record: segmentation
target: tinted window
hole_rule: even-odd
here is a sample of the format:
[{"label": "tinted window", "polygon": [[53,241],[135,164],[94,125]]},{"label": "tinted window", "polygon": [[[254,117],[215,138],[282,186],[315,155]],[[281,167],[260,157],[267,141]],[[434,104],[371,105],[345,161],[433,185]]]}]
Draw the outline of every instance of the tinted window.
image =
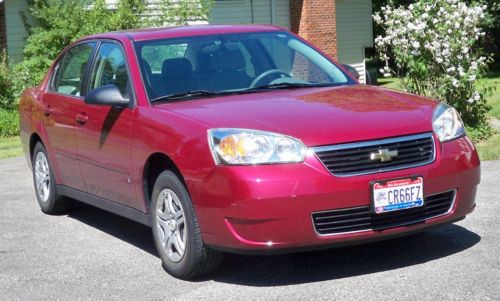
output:
[{"label": "tinted window", "polygon": [[264,90],[271,85],[286,85],[294,87],[355,84],[338,67],[313,48],[286,32],[279,32],[274,32],[226,34],[188,37],[136,42],[135,45],[144,83],[150,99],[191,91],[207,90],[212,92],[225,93],[242,93],[246,90],[254,94],[257,88]]},{"label": "tinted window", "polygon": [[103,42],[99,48],[92,73],[91,80],[89,84],[91,90],[103,86],[110,84],[116,85],[124,96],[127,97],[128,93],[129,78],[124,54],[121,47],[118,44]]},{"label": "tinted window", "polygon": [[184,57],[187,49],[187,43],[175,44],[168,44],[160,43],[158,44],[153,44],[147,45],[143,47],[141,53],[141,57],[148,63],[150,68],[153,73],[161,73],[163,61],[166,59],[179,58]]},{"label": "tinted window", "polygon": [[87,43],[78,45],[70,49],[65,55],[59,64],[57,73],[54,81],[52,90],[63,94],[81,96],[83,91],[83,86],[86,68],[94,47],[96,43]]}]

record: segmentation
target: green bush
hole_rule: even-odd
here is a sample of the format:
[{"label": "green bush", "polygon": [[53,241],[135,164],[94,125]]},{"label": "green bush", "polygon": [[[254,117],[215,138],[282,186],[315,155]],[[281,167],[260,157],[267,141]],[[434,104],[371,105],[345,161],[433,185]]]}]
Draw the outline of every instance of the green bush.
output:
[{"label": "green bush", "polygon": [[15,108],[16,104],[14,96],[14,84],[11,78],[12,77],[12,73],[8,64],[6,52],[0,52],[0,109],[11,110]]},{"label": "green bush", "polygon": [[15,136],[19,135],[19,116],[17,111],[0,109],[0,137],[8,137]]},{"label": "green bush", "polygon": [[[381,12],[374,14],[374,21],[385,30],[385,34],[375,39],[376,47],[380,57],[386,64],[381,71],[386,76],[395,76],[399,78],[402,86],[407,91],[429,97],[438,99],[455,107],[460,113],[466,125],[475,129],[474,133],[479,137],[488,137],[492,131],[487,118],[487,113],[490,109],[485,97],[491,93],[491,89],[480,86],[477,81],[484,77],[487,71],[491,56],[484,53],[481,44],[485,36],[483,28],[486,16],[485,11],[486,7],[475,3],[468,5],[464,1],[454,0],[437,0],[433,1],[423,0],[418,0],[407,6],[394,6],[390,4],[381,8]],[[390,60],[394,60],[394,67],[389,64]]]}]

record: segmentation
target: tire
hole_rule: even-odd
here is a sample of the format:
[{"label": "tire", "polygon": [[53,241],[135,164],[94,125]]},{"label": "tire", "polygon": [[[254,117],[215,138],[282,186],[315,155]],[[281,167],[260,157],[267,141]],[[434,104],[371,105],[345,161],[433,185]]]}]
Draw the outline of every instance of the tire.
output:
[{"label": "tire", "polygon": [[198,223],[191,200],[187,191],[183,184],[173,172],[169,171],[164,171],[158,176],[153,189],[151,207],[152,229],[154,241],[164,269],[171,275],[177,278],[187,280],[200,277],[210,273],[218,267],[222,259],[222,253],[218,251],[211,249],[204,245]]},{"label": "tire", "polygon": [[56,188],[54,172],[49,160],[46,149],[42,143],[38,142],[35,146],[32,156],[32,170],[35,193],[41,211],[47,214],[59,214],[64,213],[71,209],[73,204],[72,200],[66,198],[58,195]]}]

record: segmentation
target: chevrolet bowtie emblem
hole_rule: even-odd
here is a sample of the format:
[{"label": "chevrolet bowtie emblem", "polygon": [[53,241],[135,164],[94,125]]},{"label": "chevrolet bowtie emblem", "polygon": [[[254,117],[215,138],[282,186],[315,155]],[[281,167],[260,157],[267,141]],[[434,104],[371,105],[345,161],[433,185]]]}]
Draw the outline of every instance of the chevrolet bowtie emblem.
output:
[{"label": "chevrolet bowtie emblem", "polygon": [[376,152],[373,152],[369,154],[370,160],[378,160],[382,162],[384,162],[391,161],[393,157],[399,156],[398,155],[398,150],[390,151],[387,149],[381,149]]}]

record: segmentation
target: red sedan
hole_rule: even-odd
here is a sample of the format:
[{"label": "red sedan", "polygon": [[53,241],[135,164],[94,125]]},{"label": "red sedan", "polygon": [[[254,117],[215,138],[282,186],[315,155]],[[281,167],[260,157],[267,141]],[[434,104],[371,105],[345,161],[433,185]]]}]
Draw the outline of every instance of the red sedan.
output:
[{"label": "red sedan", "polygon": [[302,39],[280,28],[268,26],[194,26],[109,33],[89,36],[67,47],[55,61],[41,84],[24,92],[20,101],[21,135],[27,160],[32,167],[37,200],[43,212],[53,214],[68,210],[75,199],[151,226],[156,247],[167,272],[179,278],[188,279],[208,273],[217,267],[224,252],[261,253],[298,251],[390,238],[461,220],[474,209],[476,189],[480,179],[480,163],[475,147],[465,133],[464,126],[456,110],[443,103],[406,93],[360,84],[330,58]]}]

